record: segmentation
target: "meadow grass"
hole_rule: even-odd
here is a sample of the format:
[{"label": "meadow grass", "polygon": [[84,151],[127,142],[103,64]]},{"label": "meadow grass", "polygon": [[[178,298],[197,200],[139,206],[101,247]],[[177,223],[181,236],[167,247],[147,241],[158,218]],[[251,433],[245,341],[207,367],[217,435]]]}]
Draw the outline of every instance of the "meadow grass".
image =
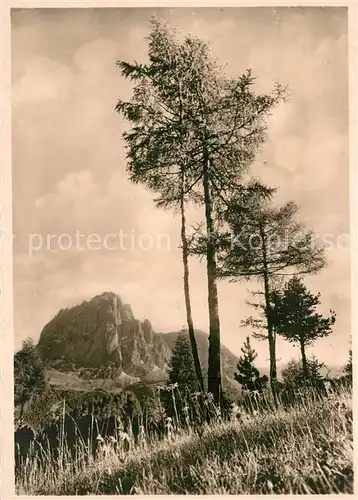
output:
[{"label": "meadow grass", "polygon": [[353,493],[353,447],[351,393],[347,390],[343,390],[338,394],[322,397],[307,395],[296,405],[290,408],[279,406],[278,410],[233,414],[229,421],[218,418],[215,422],[200,428],[200,434],[189,424],[186,429],[176,429],[169,424],[165,438],[161,440],[150,438],[143,433],[136,439],[121,432],[115,439],[104,440],[95,458],[91,456],[85,443],[80,442],[75,456],[71,455],[64,444],[57,459],[46,453],[41,458],[35,453],[30,453],[17,478],[17,493],[30,495],[169,494],[310,494]]}]

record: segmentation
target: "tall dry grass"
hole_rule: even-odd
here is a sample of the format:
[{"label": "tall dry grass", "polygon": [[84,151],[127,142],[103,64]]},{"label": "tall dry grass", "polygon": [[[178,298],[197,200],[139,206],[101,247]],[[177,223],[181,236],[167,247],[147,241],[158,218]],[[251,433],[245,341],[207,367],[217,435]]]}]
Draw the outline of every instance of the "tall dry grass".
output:
[{"label": "tall dry grass", "polygon": [[233,408],[231,418],[225,421],[219,417],[209,425],[196,428],[188,422],[187,428],[176,428],[172,421],[168,420],[165,438],[161,440],[151,438],[142,431],[137,438],[119,429],[115,438],[101,439],[99,451],[94,458],[90,451],[90,444],[79,441],[75,456],[67,448],[65,438],[61,442],[61,449],[56,460],[48,453],[30,452],[20,471],[16,485],[17,493],[33,495],[166,494],[258,494],[266,493],[292,494],[306,494],[353,493],[353,447],[351,395],[349,390],[343,388],[340,393],[323,397],[313,393],[306,393],[297,404],[289,408],[280,405],[278,409],[246,413],[238,408]]}]

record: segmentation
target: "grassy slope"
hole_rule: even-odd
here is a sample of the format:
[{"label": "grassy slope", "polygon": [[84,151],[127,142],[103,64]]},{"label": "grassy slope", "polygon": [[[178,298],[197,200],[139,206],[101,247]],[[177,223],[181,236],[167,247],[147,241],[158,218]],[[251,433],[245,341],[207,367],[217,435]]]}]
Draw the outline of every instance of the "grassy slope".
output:
[{"label": "grassy slope", "polygon": [[340,395],[320,400],[306,400],[304,404],[286,411],[282,408],[275,412],[250,416],[244,415],[229,422],[219,422],[205,429],[200,438],[190,427],[186,432],[174,433],[162,442],[148,442],[145,437],[137,444],[131,443],[129,451],[125,452],[121,448],[115,452],[112,445],[103,446],[101,456],[89,463],[80,458],[76,461],[63,460],[63,467],[49,461],[45,472],[38,467],[35,460],[29,461],[18,484],[18,493],[54,495],[135,493],[140,494],[248,494],[271,493],[352,493],[353,483],[352,449],[353,445],[351,399],[346,391]]}]

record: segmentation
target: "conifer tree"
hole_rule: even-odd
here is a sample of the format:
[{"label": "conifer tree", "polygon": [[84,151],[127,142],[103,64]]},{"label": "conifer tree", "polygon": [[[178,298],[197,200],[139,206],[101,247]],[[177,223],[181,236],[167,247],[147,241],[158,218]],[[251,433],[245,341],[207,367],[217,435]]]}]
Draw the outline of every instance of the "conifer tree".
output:
[{"label": "conifer tree", "polygon": [[262,295],[263,303],[247,303],[257,309],[262,318],[251,317],[242,322],[242,326],[264,330],[263,334],[256,331],[254,334],[257,339],[268,339],[270,362],[270,383],[274,393],[277,379],[275,314],[276,286],[286,275],[317,273],[325,264],[324,248],[313,244],[313,233],[296,220],[298,206],[293,202],[289,202],[279,207],[273,206],[272,199],[275,189],[263,188],[255,189],[255,183],[252,188],[231,199],[223,214],[223,218],[230,230],[220,236],[220,250],[218,260],[218,272],[221,277],[236,281],[254,279],[258,281],[262,287],[255,295]]},{"label": "conifer tree", "polygon": [[238,372],[234,374],[234,379],[239,382],[244,390],[261,392],[268,380],[267,376],[260,376],[260,372],[253,364],[257,356],[256,351],[252,347],[250,342],[250,338],[248,335],[245,342],[241,349],[242,355],[239,359],[237,366]]},{"label": "conifer tree", "polygon": [[174,345],[169,365],[168,376],[165,389],[161,396],[161,400],[164,406],[167,416],[174,418],[177,424],[185,420],[184,408],[191,406],[191,395],[199,390],[199,387],[195,371],[192,354],[186,331],[181,331],[178,336]]},{"label": "conifer tree", "polygon": [[46,389],[46,380],[44,370],[44,366],[36,347],[32,339],[29,338],[23,341],[21,349],[15,353],[14,362],[14,390],[15,404],[20,406],[20,420],[23,415],[25,404],[30,401],[32,397],[41,393]]},{"label": "conifer tree", "polygon": [[196,378],[192,354],[187,335],[183,330],[178,336],[173,349],[170,361],[168,374],[167,385],[177,384],[180,390],[193,392],[198,390],[198,384]]},{"label": "conifer tree", "polygon": [[[299,360],[293,359],[287,363],[281,374],[283,382],[285,387],[294,389],[299,387],[306,386],[308,381],[307,376],[303,371],[302,362]],[[311,357],[307,359],[307,368],[309,375],[309,382],[314,385],[318,386],[322,383],[324,378],[322,374],[322,370],[326,368],[325,364],[319,361],[315,356],[311,356]]]},{"label": "conifer tree", "polygon": [[320,338],[328,336],[332,331],[332,327],[335,323],[336,319],[336,313],[330,309],[330,315],[325,317],[315,311],[320,304],[320,294],[314,294],[310,292],[299,277],[295,276],[286,283],[282,292],[276,295],[275,312],[275,328],[278,334],[288,341],[299,345],[301,353],[303,374],[307,380],[311,377],[306,354],[306,348]]},{"label": "conifer tree", "polygon": [[[141,182],[160,194],[169,193],[168,202],[183,200],[183,185],[186,197],[203,205],[203,214],[205,218],[207,279],[209,321],[208,389],[218,403],[221,393],[220,326],[217,284],[217,259],[215,242],[213,238],[216,228],[215,216],[218,204],[229,197],[235,187],[239,185],[266,137],[267,120],[272,110],[285,96],[285,90],[277,84],[271,94],[260,94],[253,91],[254,79],[250,71],[236,78],[228,77],[211,55],[209,48],[205,43],[192,36],[185,37],[182,42],[178,42],[172,30],[153,19],[148,46],[149,63],[141,64],[122,61],[118,63],[123,75],[134,82],[133,96],[129,102],[119,101],[115,109],[133,126],[123,134],[128,153],[128,168],[132,182]],[[194,362],[198,362],[193,348]]]}]

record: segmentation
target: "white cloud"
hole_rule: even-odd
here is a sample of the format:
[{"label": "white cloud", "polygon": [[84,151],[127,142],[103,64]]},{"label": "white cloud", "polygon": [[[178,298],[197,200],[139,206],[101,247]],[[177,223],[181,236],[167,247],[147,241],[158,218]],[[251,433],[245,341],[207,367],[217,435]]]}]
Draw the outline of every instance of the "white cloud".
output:
[{"label": "white cloud", "polygon": [[67,67],[51,60],[47,58],[34,56],[28,60],[24,70],[24,75],[12,86],[12,101],[14,106],[30,103],[39,103],[45,101],[62,101],[66,98],[69,87],[71,72]]},{"label": "white cloud", "polygon": [[80,202],[85,199],[91,199],[95,200],[99,195],[99,186],[93,181],[93,177],[91,172],[87,170],[67,174],[65,178],[59,182],[57,190],[60,198],[62,198],[77,202]]}]

